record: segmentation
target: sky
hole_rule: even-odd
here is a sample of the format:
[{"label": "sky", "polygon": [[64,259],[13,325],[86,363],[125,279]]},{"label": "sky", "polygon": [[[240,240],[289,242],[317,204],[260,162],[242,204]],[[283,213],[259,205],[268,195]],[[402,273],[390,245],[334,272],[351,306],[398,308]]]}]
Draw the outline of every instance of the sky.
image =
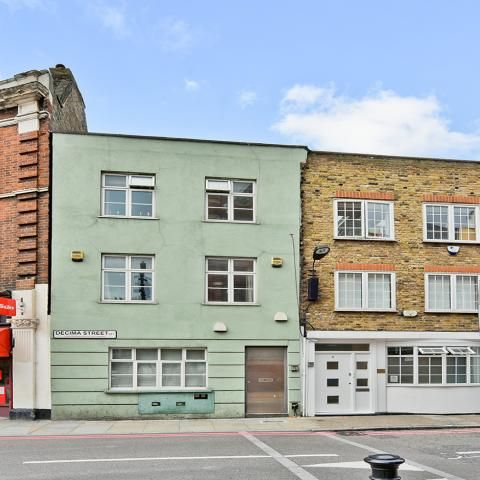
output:
[{"label": "sky", "polygon": [[306,145],[317,150],[480,160],[480,27],[480,2],[476,0],[181,0],[0,0],[0,80],[31,69],[45,69],[61,62],[73,71],[86,103],[89,131],[96,132]]}]

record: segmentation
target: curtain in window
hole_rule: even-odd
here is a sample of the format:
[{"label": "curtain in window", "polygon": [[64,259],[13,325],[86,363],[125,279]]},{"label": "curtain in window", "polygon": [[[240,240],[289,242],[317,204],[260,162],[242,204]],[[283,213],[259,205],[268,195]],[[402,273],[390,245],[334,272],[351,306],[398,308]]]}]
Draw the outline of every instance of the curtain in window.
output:
[{"label": "curtain in window", "polygon": [[451,310],[450,278],[450,276],[446,275],[428,275],[428,308],[436,310]]}]

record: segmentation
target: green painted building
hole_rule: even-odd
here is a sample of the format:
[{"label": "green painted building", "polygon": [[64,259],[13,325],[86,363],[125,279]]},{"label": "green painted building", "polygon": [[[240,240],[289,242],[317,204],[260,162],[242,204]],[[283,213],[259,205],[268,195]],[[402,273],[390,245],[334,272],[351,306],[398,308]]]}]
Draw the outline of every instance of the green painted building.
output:
[{"label": "green painted building", "polygon": [[303,147],[95,134],[53,134],[51,346],[52,417],[57,419],[78,418],[160,418],[166,416],[199,417],[240,417],[248,415],[294,414],[300,400],[300,363],[297,295],[300,217],[300,171],[308,150]]}]

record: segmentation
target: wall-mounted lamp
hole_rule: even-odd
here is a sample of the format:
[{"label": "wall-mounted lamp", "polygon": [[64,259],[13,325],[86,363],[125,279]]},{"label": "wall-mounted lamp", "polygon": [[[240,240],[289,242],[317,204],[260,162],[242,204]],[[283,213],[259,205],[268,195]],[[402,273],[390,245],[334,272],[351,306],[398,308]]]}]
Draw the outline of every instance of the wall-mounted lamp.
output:
[{"label": "wall-mounted lamp", "polygon": [[320,245],[315,247],[312,255],[313,259],[311,274],[307,281],[307,297],[309,301],[314,301],[318,300],[319,282],[315,269],[315,262],[321,259],[327,255],[330,251],[330,247],[327,245]]}]

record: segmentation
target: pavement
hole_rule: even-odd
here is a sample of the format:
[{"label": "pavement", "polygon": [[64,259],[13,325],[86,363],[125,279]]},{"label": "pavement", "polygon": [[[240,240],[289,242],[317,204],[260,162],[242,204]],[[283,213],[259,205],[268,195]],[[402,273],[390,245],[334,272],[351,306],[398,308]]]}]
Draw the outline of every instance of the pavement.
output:
[{"label": "pavement", "polygon": [[53,420],[11,420],[0,417],[0,442],[2,437],[72,436],[83,435],[133,435],[232,432],[296,432],[300,431],[327,432],[383,430],[427,429],[480,428],[480,415],[431,415],[424,414],[420,415],[375,415],[265,418],[194,419],[150,420],[121,420],[103,421],[83,420],[67,421]]}]

